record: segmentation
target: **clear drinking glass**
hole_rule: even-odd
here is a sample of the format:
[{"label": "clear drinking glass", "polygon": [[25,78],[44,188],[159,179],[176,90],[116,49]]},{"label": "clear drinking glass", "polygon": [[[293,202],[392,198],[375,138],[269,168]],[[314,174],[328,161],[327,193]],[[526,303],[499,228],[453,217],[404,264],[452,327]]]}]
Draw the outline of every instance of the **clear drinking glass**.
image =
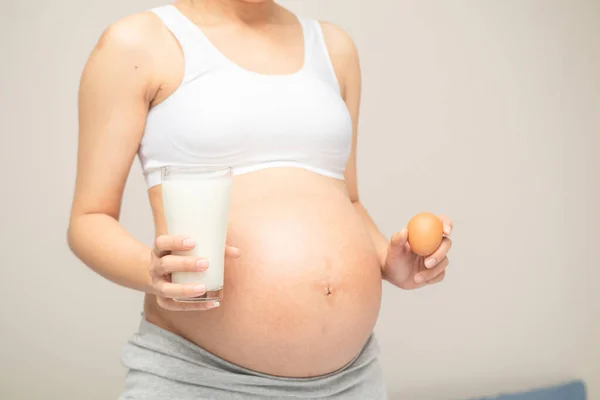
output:
[{"label": "clear drinking glass", "polygon": [[198,302],[219,300],[223,298],[225,249],[230,203],[232,176],[232,171],[230,167],[203,165],[185,165],[181,166],[166,166],[161,168],[163,205],[168,235],[184,235],[192,238],[197,242],[194,249],[182,252],[172,252],[176,255],[200,257],[208,260],[209,265],[207,270],[203,272],[177,272],[172,274],[172,282],[182,284],[196,283],[205,285],[207,289],[206,294],[192,298],[183,298],[174,300],[185,302]]}]

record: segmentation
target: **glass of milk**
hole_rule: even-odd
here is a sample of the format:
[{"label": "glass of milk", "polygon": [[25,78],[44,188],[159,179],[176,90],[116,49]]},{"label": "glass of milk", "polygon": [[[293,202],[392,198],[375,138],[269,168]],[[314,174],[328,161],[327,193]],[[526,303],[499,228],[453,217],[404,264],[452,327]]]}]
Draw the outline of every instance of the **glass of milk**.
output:
[{"label": "glass of milk", "polygon": [[177,272],[172,274],[172,282],[180,284],[204,284],[207,290],[206,294],[192,298],[174,299],[183,302],[213,301],[223,299],[225,249],[229,212],[232,177],[232,171],[230,167],[204,165],[184,165],[182,166],[166,166],[161,168],[163,205],[168,235],[181,235],[193,238],[196,242],[195,248],[189,251],[179,252],[172,252],[176,255],[199,257],[207,259],[209,264],[208,269],[203,272]]}]

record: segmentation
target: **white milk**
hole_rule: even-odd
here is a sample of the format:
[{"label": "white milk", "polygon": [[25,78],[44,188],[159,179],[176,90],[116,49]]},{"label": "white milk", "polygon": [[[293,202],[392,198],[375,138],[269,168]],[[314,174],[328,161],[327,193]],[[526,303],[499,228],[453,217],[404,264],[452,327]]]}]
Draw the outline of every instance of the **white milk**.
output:
[{"label": "white milk", "polygon": [[231,176],[211,178],[204,177],[200,175],[187,175],[171,176],[162,182],[162,191],[164,210],[169,235],[183,235],[188,236],[196,240],[196,246],[193,250],[185,252],[174,252],[174,254],[206,258],[209,263],[208,271],[202,272],[178,272],[172,274],[172,283],[200,283],[206,285],[207,291],[215,291],[223,288],[224,278],[224,258],[231,189]]}]

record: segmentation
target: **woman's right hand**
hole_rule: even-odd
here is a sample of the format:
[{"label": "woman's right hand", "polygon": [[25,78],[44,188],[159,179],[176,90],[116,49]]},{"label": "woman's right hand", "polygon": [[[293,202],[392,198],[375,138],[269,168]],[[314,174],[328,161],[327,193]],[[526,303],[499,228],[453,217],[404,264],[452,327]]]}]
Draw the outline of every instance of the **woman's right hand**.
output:
[{"label": "woman's right hand", "polygon": [[[199,311],[212,309],[220,305],[218,301],[206,302],[176,302],[174,298],[189,298],[201,296],[206,292],[206,286],[199,284],[177,284],[171,282],[171,272],[199,272],[206,271],[209,267],[208,262],[205,258],[173,255],[172,251],[188,251],[194,248],[196,244],[194,240],[184,236],[171,236],[161,235],[155,239],[155,246],[152,252],[152,259],[149,272],[152,279],[153,294],[157,296],[157,302],[162,308],[173,311]],[[241,255],[239,249],[227,245],[225,256],[229,258],[237,258]]]}]

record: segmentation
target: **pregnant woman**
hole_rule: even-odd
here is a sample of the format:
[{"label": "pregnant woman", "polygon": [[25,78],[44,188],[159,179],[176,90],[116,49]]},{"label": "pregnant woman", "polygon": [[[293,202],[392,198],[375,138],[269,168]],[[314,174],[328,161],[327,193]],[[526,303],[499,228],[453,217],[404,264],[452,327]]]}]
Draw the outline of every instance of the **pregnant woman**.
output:
[{"label": "pregnant woman", "polygon": [[[401,289],[414,289],[443,280],[448,262],[451,222],[442,215],[445,237],[437,251],[427,258],[415,256],[407,243],[407,231],[403,228],[388,241],[378,230],[359,200],[356,177],[357,132],[361,81],[357,51],[348,35],[332,24],[299,18],[271,0],[182,0],[119,20],[105,31],[87,62],[80,84],[80,131],[77,178],[68,239],[73,252],[94,271],[119,285],[145,292],[144,314],[139,330],[124,348],[123,361],[129,372],[121,399],[159,400],[296,398],[365,400],[386,398],[373,329],[378,316],[383,278]],[[172,255],[195,246],[193,238],[167,235],[162,202],[160,166],[171,164],[212,164],[232,166],[234,174],[226,251],[225,297],[221,302],[181,303],[172,299],[202,295],[206,287],[171,283],[170,273],[211,269],[205,259]],[[144,171],[157,232],[153,250],[136,240],[119,225],[120,204],[128,173],[137,154]]]}]

